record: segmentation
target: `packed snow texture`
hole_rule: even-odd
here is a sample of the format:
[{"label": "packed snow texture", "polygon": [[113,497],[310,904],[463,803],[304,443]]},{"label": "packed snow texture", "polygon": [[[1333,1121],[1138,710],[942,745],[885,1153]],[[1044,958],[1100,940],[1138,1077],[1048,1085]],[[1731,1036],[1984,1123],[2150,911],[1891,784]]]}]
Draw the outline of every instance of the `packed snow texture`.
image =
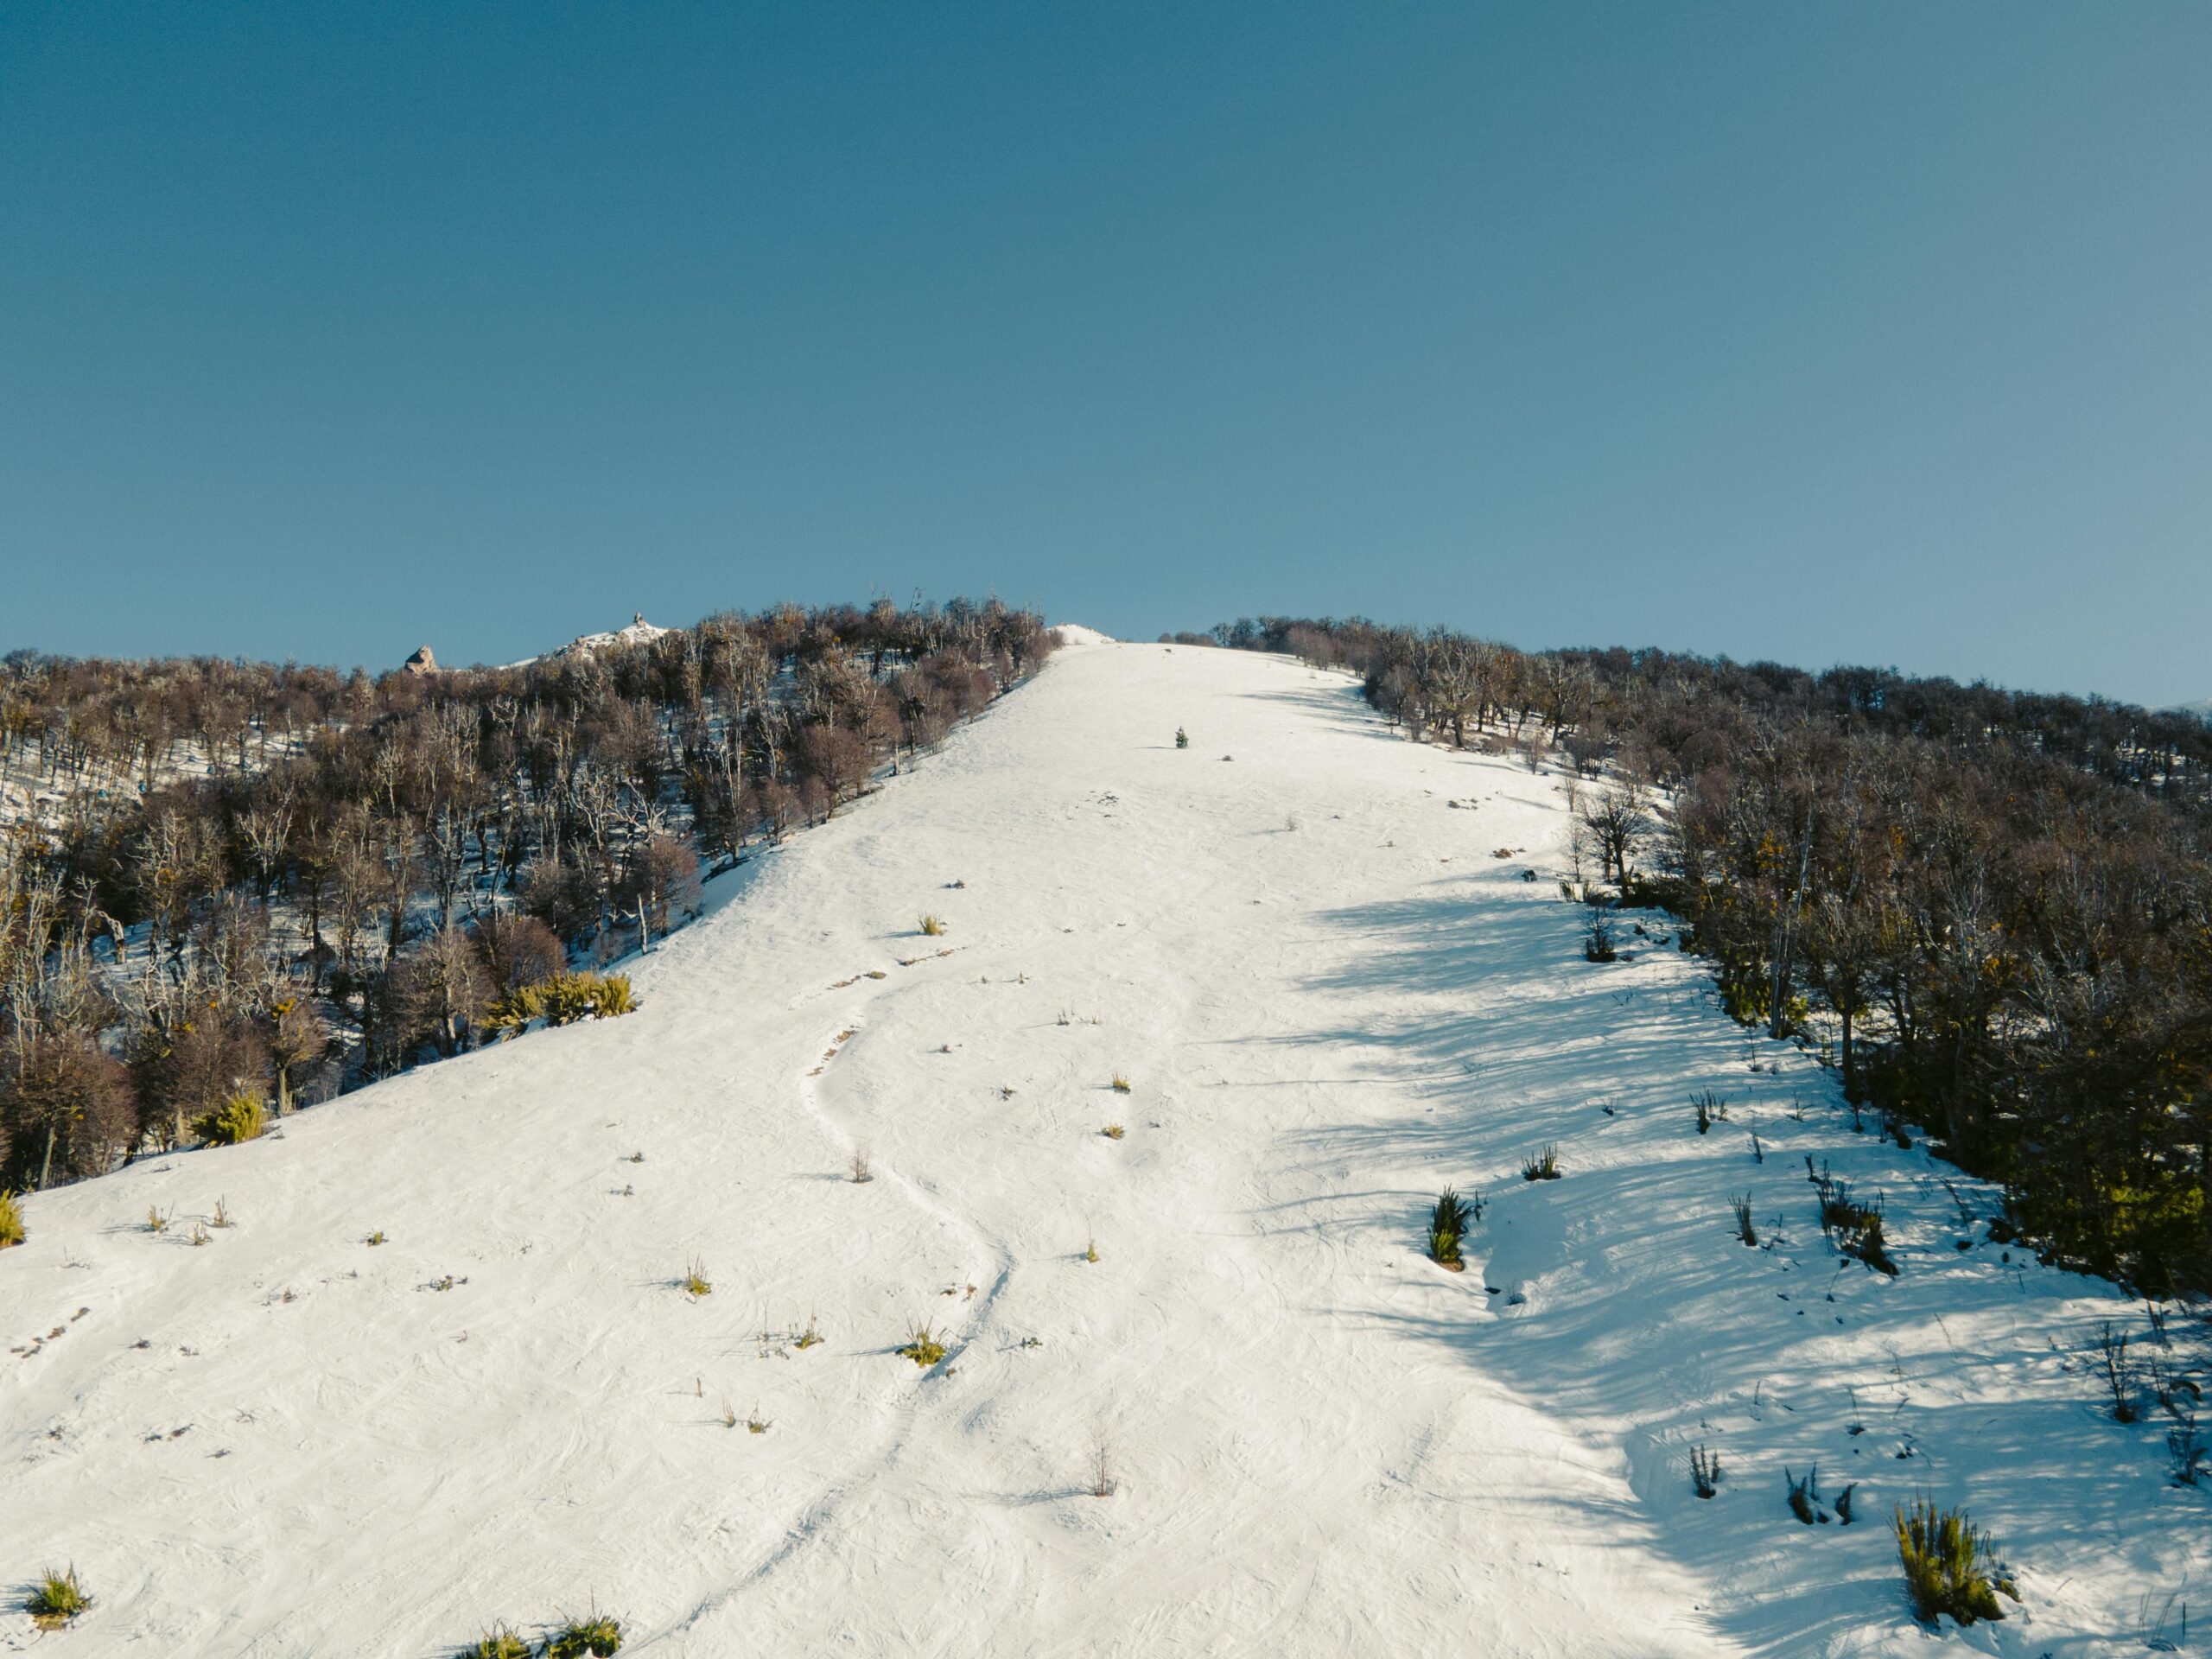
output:
[{"label": "packed snow texture", "polygon": [[[1993,1192],[1852,1122],[1812,1058],[1732,1026],[1661,915],[1621,963],[1581,959],[1582,910],[1559,894],[1567,821],[1560,776],[1394,737],[1344,678],[1246,652],[1102,644],[1065,651],[1041,677],[857,805],[709,888],[711,914],[632,965],[643,1009],[431,1065],[297,1116],[257,1143],[174,1155],[25,1201],[29,1243],[0,1255],[0,1580],[74,1562],[94,1607],[63,1632],[0,1613],[0,1646],[80,1654],[423,1656],[594,1603],[623,1620],[626,1655],[2133,1654],[2209,1574],[2203,1495],[2170,1483],[2159,1411],[2116,1425],[2087,1363],[2101,1320],[2146,1335],[2139,1304],[1986,1242]],[[1924,1633],[1904,1604],[1888,1515],[1919,1493],[1967,1504],[2012,1562],[2024,1602],[2003,1624]],[[1820,1230],[1807,1155],[1886,1203],[1897,1279],[1836,1255]],[[1489,1200],[1457,1276],[1424,1259],[1423,1215],[1446,1183]],[[1854,1482],[1856,1524],[1798,1524],[1783,1480],[1815,1464],[1827,1498]],[[928,1370],[897,1355],[912,1321],[934,1325],[949,1352]],[[1719,1496],[1693,1497],[1686,1457],[1699,1444],[1721,1455]],[[1524,1182],[1522,1156],[1555,1144],[1563,1178]],[[1762,1244],[1739,1243],[1728,1203],[1749,1193]],[[1712,1089],[1729,1116],[1700,1135],[1691,1098]]]}]

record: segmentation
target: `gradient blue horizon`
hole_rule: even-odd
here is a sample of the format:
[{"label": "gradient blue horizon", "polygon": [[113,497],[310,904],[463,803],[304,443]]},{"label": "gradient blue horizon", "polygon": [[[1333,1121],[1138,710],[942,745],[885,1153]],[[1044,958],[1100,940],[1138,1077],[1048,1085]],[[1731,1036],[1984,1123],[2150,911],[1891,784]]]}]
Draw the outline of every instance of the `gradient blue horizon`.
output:
[{"label": "gradient blue horizon", "polygon": [[726,607],[988,593],[1133,638],[1269,611],[1453,625],[1525,645],[1640,644],[1803,664],[1868,663],[2161,704],[2211,696],[2212,10],[2173,5],[610,7],[12,6],[0,33],[0,650],[235,655],[390,666],[425,642],[445,661],[506,661],[642,612],[676,623]]}]

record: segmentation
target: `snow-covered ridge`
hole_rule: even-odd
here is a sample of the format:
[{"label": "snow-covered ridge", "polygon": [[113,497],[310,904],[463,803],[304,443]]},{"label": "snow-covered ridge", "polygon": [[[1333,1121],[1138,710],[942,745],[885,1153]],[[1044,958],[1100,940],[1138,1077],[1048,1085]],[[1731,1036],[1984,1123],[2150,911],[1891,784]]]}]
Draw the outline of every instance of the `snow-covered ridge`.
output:
[{"label": "snow-covered ridge", "polygon": [[[2162,1412],[2117,1425],[2091,1363],[2107,1320],[2175,1369],[2199,1362],[2202,1330],[2177,1312],[2162,1346],[2123,1294],[1989,1242],[1994,1193],[1853,1123],[1813,1058],[1732,1026],[1662,916],[1625,918],[1623,963],[1581,960],[1581,909],[1558,896],[1567,817],[1556,779],[1392,738],[1343,678],[1252,653],[1128,645],[1070,652],[913,772],[708,891],[713,913],[628,966],[644,1007],[426,1067],[316,1109],[245,1147],[172,1155],[23,1200],[29,1242],[0,1254],[0,1578],[74,1562],[95,1605],[66,1633],[0,1611],[0,1646],[88,1653],[426,1656],[593,1602],[623,1619],[626,1653],[1798,1655],[2136,1653],[2212,1565],[2201,1494],[2171,1484]],[[1923,1634],[1904,1610],[1886,1516],[1920,1492],[1967,1505],[2001,1542],[2025,1601],[2002,1625]],[[1821,1233],[1806,1160],[1884,1203],[1895,1279],[1837,1255]],[[1423,1258],[1422,1214],[1447,1182],[1488,1202],[1456,1275]],[[1816,1463],[1827,1524],[1797,1524],[1783,1483]],[[893,1352],[921,1321],[948,1349],[926,1371]],[[1692,1495],[1690,1448],[1719,1454],[1719,1496]],[[1561,1179],[1524,1181],[1522,1160],[1549,1146]],[[1710,1090],[1728,1109],[1700,1135],[1691,1100]]]},{"label": "snow-covered ridge", "polygon": [[632,624],[616,630],[581,636],[559,650],[554,655],[588,655],[596,651],[613,647],[647,645],[674,630],[649,624],[640,613],[636,613]]},{"label": "snow-covered ridge", "polygon": [[640,613],[635,613],[632,623],[620,629],[582,635],[542,657],[533,657],[501,665],[512,669],[524,668],[541,660],[590,656],[605,648],[647,645],[675,630],[648,623]]}]

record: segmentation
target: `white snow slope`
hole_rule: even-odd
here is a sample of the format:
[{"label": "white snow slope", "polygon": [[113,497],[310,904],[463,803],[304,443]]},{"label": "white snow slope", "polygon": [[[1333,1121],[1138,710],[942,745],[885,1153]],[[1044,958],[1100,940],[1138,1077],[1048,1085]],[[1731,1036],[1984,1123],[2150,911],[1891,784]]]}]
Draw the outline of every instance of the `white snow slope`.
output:
[{"label": "white snow slope", "polygon": [[[2084,1362],[2098,1322],[2144,1323],[2119,1292],[1965,1237],[1942,1164],[1853,1131],[1827,1072],[1725,1020],[1695,963],[1637,938],[1634,961],[1592,967],[1554,881],[1567,819],[1557,779],[1391,737],[1343,679],[1244,652],[1081,645],[917,769],[725,886],[715,912],[633,966],[643,1009],[435,1065],[308,1112],[257,1144],[171,1156],[26,1201],[30,1242],[0,1256],[0,1586],[73,1561],[96,1605],[65,1631],[0,1613],[0,1647],[84,1655],[438,1655],[502,1618],[528,1629],[595,1601],[645,1655],[1645,1655],[2138,1652],[2209,1567],[2203,1496],[2169,1484],[2159,1414],[2115,1425]],[[1918,1492],[1968,1503],[2014,1563],[2024,1604],[2002,1624],[1923,1632],[1904,1609],[1886,1516]],[[1802,1161],[1808,1153],[1886,1202],[1902,1276],[1888,1281],[1827,1249]],[[1423,1212],[1447,1181],[1489,1198],[1460,1277],[1424,1260]],[[1817,1464],[1827,1497],[1855,1481],[1857,1524],[1798,1525],[1784,1507],[1784,1471]],[[935,1322],[950,1352],[927,1373],[894,1353],[912,1318]],[[1692,1497],[1684,1456],[1698,1442],[1721,1453],[1719,1497]],[[1751,1193],[1764,1246],[1736,1240],[1727,1198]],[[1552,1143],[1564,1178],[1524,1183],[1522,1156]],[[1730,1117],[1701,1137],[1689,1103],[1711,1087]],[[696,1300],[674,1283],[696,1257],[713,1287]],[[874,1181],[845,1179],[855,1143],[873,1148]],[[1090,1495],[1099,1438],[1118,1489]],[[191,1238],[221,1199],[236,1224]]]}]

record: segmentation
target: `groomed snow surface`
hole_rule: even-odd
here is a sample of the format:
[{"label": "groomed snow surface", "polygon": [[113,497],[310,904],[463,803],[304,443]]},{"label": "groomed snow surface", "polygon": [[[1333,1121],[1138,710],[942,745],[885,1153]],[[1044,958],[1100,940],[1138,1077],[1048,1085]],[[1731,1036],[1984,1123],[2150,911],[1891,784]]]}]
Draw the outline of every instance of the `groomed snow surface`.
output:
[{"label": "groomed snow surface", "polygon": [[[1089,1655],[2134,1654],[2208,1576],[2205,1497],[2169,1483],[2160,1413],[2114,1424],[2086,1361],[2101,1320],[2145,1332],[2140,1308],[2107,1285],[2002,1257],[1982,1228],[1994,1196],[1922,1154],[1853,1132],[1829,1073],[1726,1020],[1695,962],[1630,932],[1630,962],[1585,963],[1580,907],[1560,898],[1567,816],[1559,778],[1393,737],[1343,678],[1245,652],[1083,643],[914,771],[711,890],[715,912],[632,966],[643,1009],[431,1066],[308,1112],[252,1145],[175,1155],[26,1201],[30,1242],[0,1256],[1,1349],[0,1584],[73,1561],[95,1605],[64,1631],[0,1613],[0,1647],[102,1655],[440,1655],[503,1618],[527,1630],[594,1604],[623,1620],[626,1654]],[[1904,1607],[1887,1515],[1918,1493],[1967,1504],[2012,1561],[2024,1605],[2002,1624],[1924,1632]],[[1886,1202],[1897,1280],[1837,1257],[1821,1235],[1807,1154]],[[1456,1277],[1424,1260],[1424,1212],[1446,1182],[1489,1200]],[[1815,1465],[1827,1498],[1854,1482],[1857,1525],[1796,1522],[1783,1473]],[[912,1319],[936,1325],[949,1352],[926,1372],[895,1353]],[[1685,1458],[1700,1442],[1725,1465],[1717,1498],[1693,1497]],[[1764,1245],[1738,1242],[1728,1199],[1748,1192]],[[1524,1183],[1522,1157],[1552,1144],[1563,1178]],[[1693,1095],[1725,1096],[1728,1120],[1697,1134]],[[1102,1440],[1116,1491],[1090,1494]],[[696,1260],[712,1294],[677,1287]]]}]

